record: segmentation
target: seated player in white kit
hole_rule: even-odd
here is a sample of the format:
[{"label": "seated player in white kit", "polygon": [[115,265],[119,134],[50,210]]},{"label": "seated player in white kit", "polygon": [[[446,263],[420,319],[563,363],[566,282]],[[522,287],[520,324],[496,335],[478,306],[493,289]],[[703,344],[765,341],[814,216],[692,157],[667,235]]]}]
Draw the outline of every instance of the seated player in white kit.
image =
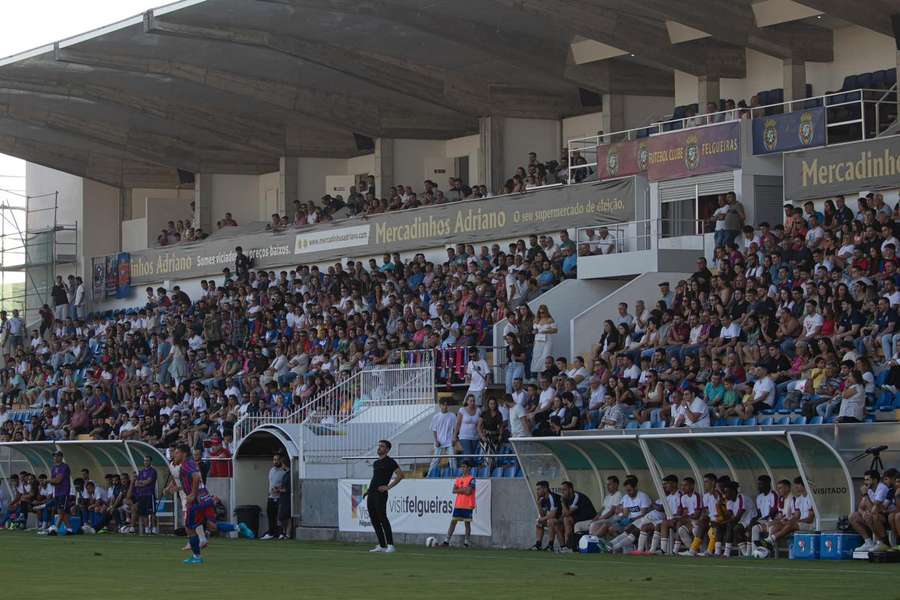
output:
[{"label": "seated player in white kit", "polygon": [[652,504],[650,498],[647,494],[637,489],[638,479],[634,476],[628,476],[623,483],[624,494],[619,510],[624,528],[624,532],[620,534],[609,543],[610,552],[618,552],[623,551],[625,547],[634,546],[640,533],[640,528],[634,525],[639,522],[652,510]]}]

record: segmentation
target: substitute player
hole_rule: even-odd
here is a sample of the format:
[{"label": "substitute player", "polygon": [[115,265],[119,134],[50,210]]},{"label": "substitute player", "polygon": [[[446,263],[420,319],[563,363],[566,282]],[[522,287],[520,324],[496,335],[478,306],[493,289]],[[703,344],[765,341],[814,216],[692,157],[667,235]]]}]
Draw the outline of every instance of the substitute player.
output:
[{"label": "substitute player", "polygon": [[190,536],[189,541],[193,555],[184,560],[184,564],[202,564],[200,533],[207,521],[215,522],[216,517],[214,505],[215,501],[213,497],[205,488],[198,465],[191,458],[191,448],[186,444],[182,444],[177,447],[174,456],[174,462],[179,468],[179,478],[182,489],[186,492],[185,503],[187,511],[186,522],[186,533]]},{"label": "substitute player", "polygon": [[471,523],[476,505],[476,480],[471,474],[472,463],[471,459],[467,459],[462,462],[461,467],[462,474],[454,481],[453,492],[456,496],[447,536],[441,545],[448,548],[458,522],[464,523],[465,534],[463,546],[468,548],[470,544]]},{"label": "substitute player", "polygon": [[377,449],[378,458],[373,464],[373,474],[367,490],[364,495],[367,499],[367,508],[369,517],[378,539],[378,545],[369,552],[378,553],[395,553],[392,530],[387,514],[387,504],[389,490],[401,482],[404,477],[403,471],[395,460],[388,455],[392,447],[391,441],[386,440],[380,440]]},{"label": "substitute player", "polygon": [[795,495],[786,502],[785,510],[790,516],[770,526],[769,535],[766,541],[772,549],[777,546],[777,541],[795,532],[811,531],[814,526],[815,514],[811,499],[808,495],[802,478],[798,476],[794,480],[793,490]]},{"label": "substitute player", "polygon": [[147,454],[143,461],[143,468],[135,475],[133,491],[134,502],[132,504],[132,523],[137,525],[138,534],[149,534],[158,533],[158,530],[154,527],[156,498],[155,499],[157,476],[156,470],[152,465],[152,458]]}]

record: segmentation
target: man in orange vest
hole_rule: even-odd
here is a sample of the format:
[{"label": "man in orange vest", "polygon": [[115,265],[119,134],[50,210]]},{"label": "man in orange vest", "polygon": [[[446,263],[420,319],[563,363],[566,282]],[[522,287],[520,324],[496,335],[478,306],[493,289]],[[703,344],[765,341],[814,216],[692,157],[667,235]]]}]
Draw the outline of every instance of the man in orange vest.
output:
[{"label": "man in orange vest", "polygon": [[453,492],[456,496],[447,536],[441,545],[448,547],[455,530],[457,522],[463,522],[465,529],[464,547],[470,547],[471,523],[476,504],[476,484],[475,479],[471,474],[472,463],[471,459],[467,459],[460,464],[462,473],[454,482]]}]

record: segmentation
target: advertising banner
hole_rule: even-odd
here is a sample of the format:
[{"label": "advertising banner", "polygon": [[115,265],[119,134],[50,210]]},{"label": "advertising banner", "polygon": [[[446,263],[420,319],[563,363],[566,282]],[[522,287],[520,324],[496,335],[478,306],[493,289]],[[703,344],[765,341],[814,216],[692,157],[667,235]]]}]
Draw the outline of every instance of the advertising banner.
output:
[{"label": "advertising banner", "polygon": [[112,298],[116,296],[118,288],[118,255],[106,256],[106,271],[104,297],[107,298]]},{"label": "advertising banner", "polygon": [[740,121],[702,127],[658,135],[649,138],[649,151],[647,173],[650,181],[662,181],[738,169],[741,165],[740,132]]},{"label": "advertising banner", "polygon": [[126,252],[118,253],[117,264],[118,269],[117,278],[117,283],[116,298],[120,299],[127,298],[130,293],[131,282],[130,269],[130,254]]},{"label": "advertising banner", "polygon": [[856,194],[860,192],[888,188],[896,188],[900,172],[900,136],[888,136],[859,142],[842,144],[815,149],[786,153],[783,161],[785,201],[796,201],[832,197],[839,194]]},{"label": "advertising banner", "polygon": [[826,145],[826,115],[824,106],[812,109],[758,118],[753,119],[753,154],[758,155],[782,152]]},{"label": "advertising banner", "polygon": [[597,159],[599,175],[599,179],[605,179],[642,174],[646,173],[649,159],[649,138],[611,144],[598,147],[597,152]]},{"label": "advertising banner", "polygon": [[94,257],[92,260],[92,296],[95,301],[105,299],[106,291],[106,257]]},{"label": "advertising banner", "polygon": [[[404,479],[389,492],[387,514],[394,532],[414,534],[446,534],[453,508],[454,499],[452,479]],[[373,532],[366,505],[366,499],[362,497],[368,487],[368,480],[358,479],[344,479],[338,481],[339,530],[347,532]],[[476,479],[476,507],[472,523],[472,535],[491,536],[491,480]]]},{"label": "advertising banner", "polygon": [[217,232],[202,242],[192,242],[130,253],[131,285],[136,286],[161,282],[165,280],[220,275],[225,267],[234,267],[235,247],[240,246],[253,260],[253,268],[270,268],[339,260],[348,257],[361,257],[433,247],[451,243],[476,243],[560,230],[564,228],[635,220],[635,184],[632,177],[614,180],[546,188],[525,193],[464,201],[363,217],[354,217],[314,226],[274,233],[250,226]]}]

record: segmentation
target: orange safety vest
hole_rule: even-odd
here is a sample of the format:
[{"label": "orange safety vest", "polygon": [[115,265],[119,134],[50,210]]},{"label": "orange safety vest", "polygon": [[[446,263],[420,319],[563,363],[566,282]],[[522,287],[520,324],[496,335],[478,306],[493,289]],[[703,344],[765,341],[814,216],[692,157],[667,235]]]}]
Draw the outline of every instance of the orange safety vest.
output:
[{"label": "orange safety vest", "polygon": [[[455,507],[463,509],[476,509],[476,499],[475,494],[468,494],[456,493]],[[457,478],[454,483],[454,488],[462,488],[471,487],[474,477],[471,475],[462,476]]]}]

